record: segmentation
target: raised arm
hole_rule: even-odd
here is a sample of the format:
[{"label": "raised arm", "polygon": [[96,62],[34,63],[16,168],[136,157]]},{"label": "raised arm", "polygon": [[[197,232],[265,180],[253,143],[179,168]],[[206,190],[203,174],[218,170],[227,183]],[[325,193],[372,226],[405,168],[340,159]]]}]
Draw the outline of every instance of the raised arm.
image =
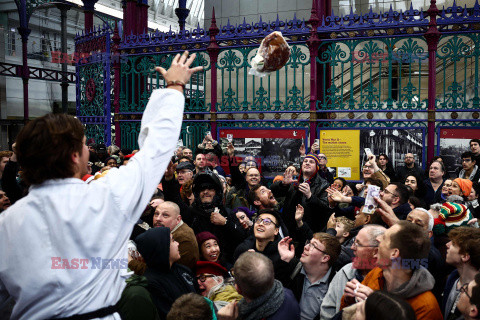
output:
[{"label": "raised arm", "polygon": [[171,66],[167,71],[159,66],[155,69],[163,76],[167,83],[167,89],[154,90],[146,107],[142,120],[138,141],[140,151],[133,156],[126,166],[112,172],[107,175],[102,183],[107,183],[110,187],[111,192],[121,212],[129,219],[136,222],[161,179],[174,152],[181,128],[185,100],[183,94],[183,87],[189,80],[193,73],[202,70],[203,67],[189,68],[195,58],[195,53],[188,58],[188,52],[184,52],[180,57],[179,53],[173,60]]}]

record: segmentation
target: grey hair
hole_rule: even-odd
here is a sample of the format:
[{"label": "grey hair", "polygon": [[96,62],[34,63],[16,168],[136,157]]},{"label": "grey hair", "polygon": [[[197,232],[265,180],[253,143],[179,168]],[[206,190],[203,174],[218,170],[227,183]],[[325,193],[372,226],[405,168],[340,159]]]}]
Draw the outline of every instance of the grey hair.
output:
[{"label": "grey hair", "polygon": [[370,245],[378,246],[379,244],[377,237],[384,234],[387,229],[384,227],[380,225],[374,224],[368,224],[363,227],[363,229],[366,229],[369,240]]},{"label": "grey hair", "polygon": [[434,219],[431,213],[427,210],[423,208],[418,207],[413,210],[418,210],[420,211],[428,214],[428,231],[432,231],[433,229],[434,223]]}]

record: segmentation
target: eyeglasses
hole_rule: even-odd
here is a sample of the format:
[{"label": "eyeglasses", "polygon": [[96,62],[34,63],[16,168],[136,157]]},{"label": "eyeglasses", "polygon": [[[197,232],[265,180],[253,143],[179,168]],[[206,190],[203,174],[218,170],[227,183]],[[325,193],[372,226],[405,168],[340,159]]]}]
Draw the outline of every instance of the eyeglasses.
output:
[{"label": "eyeglasses", "polygon": [[392,192],[387,189],[385,189],[383,190],[384,194],[390,194],[396,197],[400,197],[398,195]]},{"label": "eyeglasses", "polygon": [[471,298],[471,297],[468,293],[468,283],[465,283],[465,285],[464,283],[460,289],[460,292],[463,292],[470,300]]},{"label": "eyeglasses", "polygon": [[329,254],[324,251],[320,249],[312,242],[310,241],[312,240],[307,240],[305,244],[305,247],[310,246],[312,246],[319,251],[327,255]]},{"label": "eyeglasses", "polygon": [[373,166],[363,166],[363,169],[373,169]]},{"label": "eyeglasses", "polygon": [[412,159],[415,157],[411,156],[406,156],[405,159]]},{"label": "eyeglasses", "polygon": [[472,159],[462,159],[462,162],[467,162],[467,163],[472,161]]},{"label": "eyeglasses", "polygon": [[355,240],[352,245],[351,247],[354,248],[358,248],[369,247],[374,248],[379,246],[377,245],[362,245],[356,240]]},{"label": "eyeglasses", "polygon": [[328,159],[324,156],[318,156],[319,159],[323,160],[327,160]]},{"label": "eyeglasses", "polygon": [[255,218],[254,223],[257,224],[263,223],[263,225],[268,226],[271,224],[272,224],[276,227],[278,227],[279,226],[270,219],[268,218],[260,219],[262,218]]},{"label": "eyeglasses", "polygon": [[196,279],[203,283],[208,279],[206,278],[215,277],[215,275],[207,274],[204,274],[197,276]]}]

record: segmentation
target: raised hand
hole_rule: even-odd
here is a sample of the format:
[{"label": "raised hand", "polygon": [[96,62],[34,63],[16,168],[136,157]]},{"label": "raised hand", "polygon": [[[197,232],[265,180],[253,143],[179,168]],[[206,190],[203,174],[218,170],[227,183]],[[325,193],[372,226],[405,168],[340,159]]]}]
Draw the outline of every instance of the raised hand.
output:
[{"label": "raised hand", "polygon": [[399,221],[398,217],[395,214],[393,210],[386,202],[382,200],[378,197],[374,198],[378,205],[376,212],[379,213],[382,219],[389,227],[393,225]]},{"label": "raised hand", "polygon": [[227,153],[229,157],[233,157],[235,152],[235,147],[234,149],[233,143],[229,142],[227,145]]},{"label": "raised hand", "polygon": [[311,189],[309,184],[304,182],[299,185],[299,191],[303,193],[306,197],[308,199],[310,199],[312,195]]},{"label": "raised hand", "polygon": [[304,214],[304,210],[303,205],[302,207],[299,203],[296,207],[295,218],[296,221],[301,221],[303,218]]},{"label": "raised hand", "polygon": [[282,261],[289,262],[293,259],[295,252],[294,246],[293,246],[291,237],[284,237],[278,244],[278,250],[280,257]]},{"label": "raised hand", "polygon": [[154,69],[161,74],[167,83],[173,83],[178,84],[171,87],[180,91],[179,88],[185,85],[190,79],[193,73],[203,70],[202,66],[195,67],[193,68],[189,68],[193,62],[195,58],[196,54],[193,54],[188,57],[189,54],[187,50],[182,55],[178,54],[174,58],[170,67],[168,70],[166,70],[159,66]]},{"label": "raised hand", "polygon": [[164,177],[166,181],[169,181],[173,179],[174,178],[174,174],[176,166],[171,160],[165,172]]}]

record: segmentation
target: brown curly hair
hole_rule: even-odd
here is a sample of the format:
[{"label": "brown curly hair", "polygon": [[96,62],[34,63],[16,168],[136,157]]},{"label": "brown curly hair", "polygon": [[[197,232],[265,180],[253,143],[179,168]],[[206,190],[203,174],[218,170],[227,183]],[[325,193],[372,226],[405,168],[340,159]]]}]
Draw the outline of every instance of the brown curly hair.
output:
[{"label": "brown curly hair", "polygon": [[57,179],[73,177],[75,173],[75,167],[72,161],[72,153],[79,152],[81,156],[83,150],[84,128],[80,121],[73,116],[62,114],[49,114],[29,122],[20,132],[16,140],[16,147],[18,162],[23,170],[22,178],[29,184],[39,184],[50,179]]}]

